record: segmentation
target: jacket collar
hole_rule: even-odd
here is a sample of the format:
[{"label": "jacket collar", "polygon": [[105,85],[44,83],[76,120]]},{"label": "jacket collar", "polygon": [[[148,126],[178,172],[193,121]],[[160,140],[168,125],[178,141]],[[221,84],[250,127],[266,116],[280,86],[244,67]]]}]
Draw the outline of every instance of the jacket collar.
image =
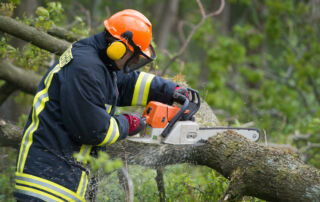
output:
[{"label": "jacket collar", "polygon": [[105,34],[103,30],[102,32],[101,32],[90,37],[93,40],[89,40],[91,41],[93,46],[98,50],[98,53],[100,58],[106,66],[110,71],[120,71],[117,67],[114,61],[109,58],[106,54],[106,50],[108,45],[105,39]]}]

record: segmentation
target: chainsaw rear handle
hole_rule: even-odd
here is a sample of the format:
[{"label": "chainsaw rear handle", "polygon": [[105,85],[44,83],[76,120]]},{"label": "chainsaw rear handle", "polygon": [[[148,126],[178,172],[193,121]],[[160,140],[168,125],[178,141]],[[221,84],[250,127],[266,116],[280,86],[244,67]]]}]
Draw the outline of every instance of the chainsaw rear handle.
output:
[{"label": "chainsaw rear handle", "polygon": [[[191,88],[187,88],[189,95],[189,99],[184,95],[176,93],[173,95],[175,100],[181,101],[183,104],[179,111],[169,123],[162,133],[161,132],[162,137],[167,137],[167,135],[168,135],[175,124],[182,116],[183,118],[183,120],[191,120],[193,115],[199,110],[200,106],[200,97],[199,92]],[[189,114],[188,112],[185,116],[184,112],[189,109]],[[191,99],[190,101],[188,100]]]}]

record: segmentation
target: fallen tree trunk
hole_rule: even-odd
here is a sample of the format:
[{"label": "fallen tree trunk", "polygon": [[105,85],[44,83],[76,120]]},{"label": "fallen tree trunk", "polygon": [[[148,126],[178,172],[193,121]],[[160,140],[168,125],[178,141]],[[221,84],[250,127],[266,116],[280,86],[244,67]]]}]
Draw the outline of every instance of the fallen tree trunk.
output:
[{"label": "fallen tree trunk", "polygon": [[[114,158],[118,157],[126,160],[130,164],[136,164],[155,168],[172,164],[186,163],[207,166],[217,171],[230,180],[230,185],[224,197],[224,200],[231,201],[237,201],[243,196],[251,196],[270,201],[319,201],[320,197],[320,171],[304,163],[286,151],[280,149],[269,147],[249,141],[243,137],[231,131],[229,131],[210,138],[208,142],[195,145],[154,145],[132,142],[127,140],[123,140],[117,143],[107,147],[107,151],[110,156]],[[22,134],[22,130],[7,123],[3,122],[0,125],[0,138],[2,146],[15,146],[20,139],[18,134]],[[10,142],[7,137],[11,137]]]}]

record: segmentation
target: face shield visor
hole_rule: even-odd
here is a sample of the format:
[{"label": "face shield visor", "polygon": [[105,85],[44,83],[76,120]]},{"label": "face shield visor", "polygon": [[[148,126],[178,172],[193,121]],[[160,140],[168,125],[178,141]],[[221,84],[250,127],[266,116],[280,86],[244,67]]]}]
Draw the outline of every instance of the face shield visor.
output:
[{"label": "face shield visor", "polygon": [[148,48],[146,50],[142,51],[139,46],[138,46],[133,42],[132,37],[132,32],[128,31],[122,34],[122,36],[127,40],[128,44],[134,49],[132,56],[126,61],[123,71],[126,73],[128,73],[136,70],[146,65],[156,59],[156,54],[154,49],[152,45],[150,44]]}]

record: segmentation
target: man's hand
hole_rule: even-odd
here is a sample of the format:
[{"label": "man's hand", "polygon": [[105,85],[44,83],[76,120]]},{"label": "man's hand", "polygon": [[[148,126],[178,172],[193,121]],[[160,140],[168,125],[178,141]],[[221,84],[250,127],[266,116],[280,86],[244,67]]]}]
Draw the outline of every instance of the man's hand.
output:
[{"label": "man's hand", "polygon": [[173,92],[173,97],[174,101],[179,103],[182,104],[184,103],[185,99],[186,98],[190,99],[189,98],[188,90],[186,88],[182,88],[178,86],[175,89],[174,94]]},{"label": "man's hand", "polygon": [[138,114],[124,114],[126,117],[128,121],[129,125],[129,136],[132,136],[138,133],[143,130],[146,126],[146,123],[145,118]]}]

